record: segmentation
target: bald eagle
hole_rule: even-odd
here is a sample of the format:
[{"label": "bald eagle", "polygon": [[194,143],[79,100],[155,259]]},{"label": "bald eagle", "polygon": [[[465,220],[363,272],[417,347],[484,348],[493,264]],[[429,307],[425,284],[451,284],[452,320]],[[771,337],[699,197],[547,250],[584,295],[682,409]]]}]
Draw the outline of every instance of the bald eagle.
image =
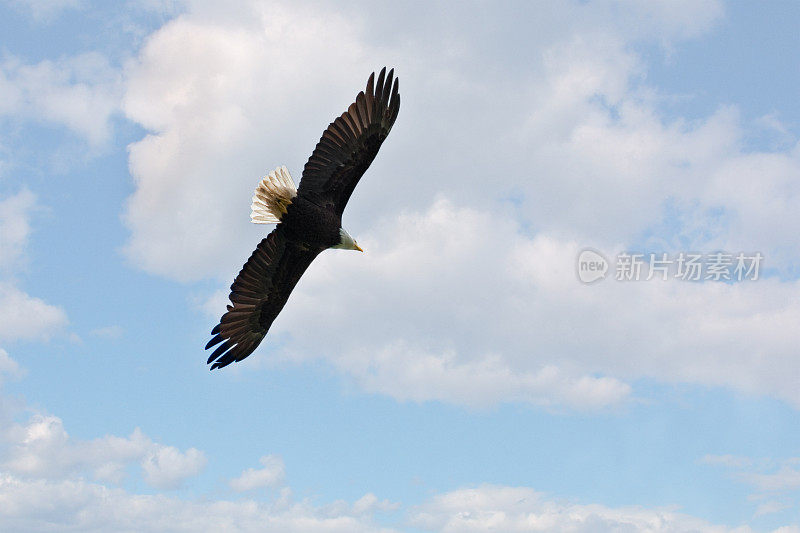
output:
[{"label": "bald eagle", "polygon": [[391,130],[399,111],[399,80],[394,78],[393,68],[387,75],[385,66],[375,80],[374,71],[369,77],[365,91],[360,92],[347,110],[327,127],[304,168],[299,188],[294,183],[286,167],[279,167],[262,179],[255,191],[251,208],[251,221],[258,224],[277,224],[274,230],[260,242],[231,285],[230,302],[218,325],[213,328],[206,350],[218,345],[208,359],[212,370],[242,360],[252,353],[265,337],[271,325],[286,303],[291,292],[312,261],[325,249],[336,248],[363,251],[352,236],[341,226],[342,213],[357,183],[368,168]]}]

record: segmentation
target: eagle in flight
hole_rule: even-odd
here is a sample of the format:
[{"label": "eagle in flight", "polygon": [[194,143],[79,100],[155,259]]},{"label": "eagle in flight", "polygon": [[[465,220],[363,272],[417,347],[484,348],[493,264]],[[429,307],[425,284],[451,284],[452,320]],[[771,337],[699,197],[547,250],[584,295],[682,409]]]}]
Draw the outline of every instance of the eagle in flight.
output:
[{"label": "eagle in flight", "polygon": [[242,360],[252,353],[265,337],[271,325],[286,303],[291,292],[312,261],[325,249],[336,248],[363,251],[352,236],[341,226],[342,213],[355,187],[372,162],[390,131],[398,114],[400,102],[398,79],[394,79],[393,69],[387,74],[383,67],[376,81],[374,73],[369,77],[365,91],[359,93],[353,104],[327,127],[304,168],[299,188],[294,183],[286,167],[280,167],[268,174],[257,186],[252,202],[251,221],[257,224],[277,224],[274,230],[260,242],[231,285],[230,302],[218,325],[213,328],[206,349],[216,347],[207,360],[213,370]]}]

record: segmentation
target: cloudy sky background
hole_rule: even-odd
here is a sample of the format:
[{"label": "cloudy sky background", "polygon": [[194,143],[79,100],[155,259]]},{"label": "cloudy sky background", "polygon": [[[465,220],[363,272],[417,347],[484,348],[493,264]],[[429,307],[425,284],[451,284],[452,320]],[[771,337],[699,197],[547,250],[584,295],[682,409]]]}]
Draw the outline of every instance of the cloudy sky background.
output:
[{"label": "cloudy sky background", "polygon": [[[800,531],[800,233],[800,108],[797,103],[800,8],[792,2],[616,1],[491,3],[301,2],[288,3],[132,0],[120,7],[80,0],[5,0],[0,9],[0,529],[14,531],[697,531]],[[350,103],[372,70],[394,65],[401,81],[402,109],[392,134],[352,198],[343,222],[368,253],[326,252],[309,269],[262,346],[245,362],[209,374],[202,348],[224,307],[228,285],[265,230],[249,223],[249,198],[261,174],[285,164],[296,178],[324,127]],[[766,269],[755,283],[577,282],[575,258],[587,245],[611,255],[624,250],[762,252]]]}]

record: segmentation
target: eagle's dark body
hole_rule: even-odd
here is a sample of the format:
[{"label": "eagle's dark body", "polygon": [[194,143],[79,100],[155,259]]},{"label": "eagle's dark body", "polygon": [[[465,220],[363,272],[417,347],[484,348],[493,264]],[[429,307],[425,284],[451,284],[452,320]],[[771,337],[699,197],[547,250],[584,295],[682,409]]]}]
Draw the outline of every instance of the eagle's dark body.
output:
[{"label": "eagle's dark body", "polygon": [[304,168],[300,185],[276,228],[261,241],[232,284],[227,311],[211,332],[213,337],[205,349],[218,345],[208,360],[212,370],[243,359],[252,353],[266,335],[273,322],[286,303],[291,292],[312,261],[325,249],[340,245],[343,239],[341,221],[344,209],[357,183],[374,159],[382,143],[388,135],[399,111],[398,81],[393,79],[393,72],[383,68],[375,82],[374,72],[369,78],[366,90],[360,93],[349,109],[328,126]]},{"label": "eagle's dark body", "polygon": [[334,212],[318,205],[312,201],[298,195],[289,207],[281,222],[288,239],[311,249],[319,249],[319,251],[335,246],[340,242],[341,217]]}]

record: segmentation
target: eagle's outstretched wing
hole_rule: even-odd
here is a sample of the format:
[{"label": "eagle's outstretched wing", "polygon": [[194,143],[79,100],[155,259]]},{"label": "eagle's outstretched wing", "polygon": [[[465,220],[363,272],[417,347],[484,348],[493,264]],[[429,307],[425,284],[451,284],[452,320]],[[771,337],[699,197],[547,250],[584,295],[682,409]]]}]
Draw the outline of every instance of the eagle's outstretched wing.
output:
[{"label": "eagle's outstretched wing", "polygon": [[387,74],[384,66],[374,84],[374,73],[370,75],[365,91],[359,93],[350,108],[331,123],[325,131],[304,168],[297,196],[304,196],[319,205],[326,206],[341,215],[356,185],[377,154],[381,145],[388,135],[399,111],[400,97],[398,92],[399,80],[393,80],[393,69]]},{"label": "eagle's outstretched wing", "polygon": [[220,368],[236,361],[240,361],[252,353],[266,335],[273,322],[284,306],[291,292],[310,264],[322,250],[308,250],[285,238],[283,226],[279,224],[268,236],[261,241],[241,270],[231,286],[230,300],[232,305],[228,305],[228,310],[210,333],[214,336],[206,346],[206,350],[220,343],[208,359],[208,364],[214,363],[210,369]]}]

